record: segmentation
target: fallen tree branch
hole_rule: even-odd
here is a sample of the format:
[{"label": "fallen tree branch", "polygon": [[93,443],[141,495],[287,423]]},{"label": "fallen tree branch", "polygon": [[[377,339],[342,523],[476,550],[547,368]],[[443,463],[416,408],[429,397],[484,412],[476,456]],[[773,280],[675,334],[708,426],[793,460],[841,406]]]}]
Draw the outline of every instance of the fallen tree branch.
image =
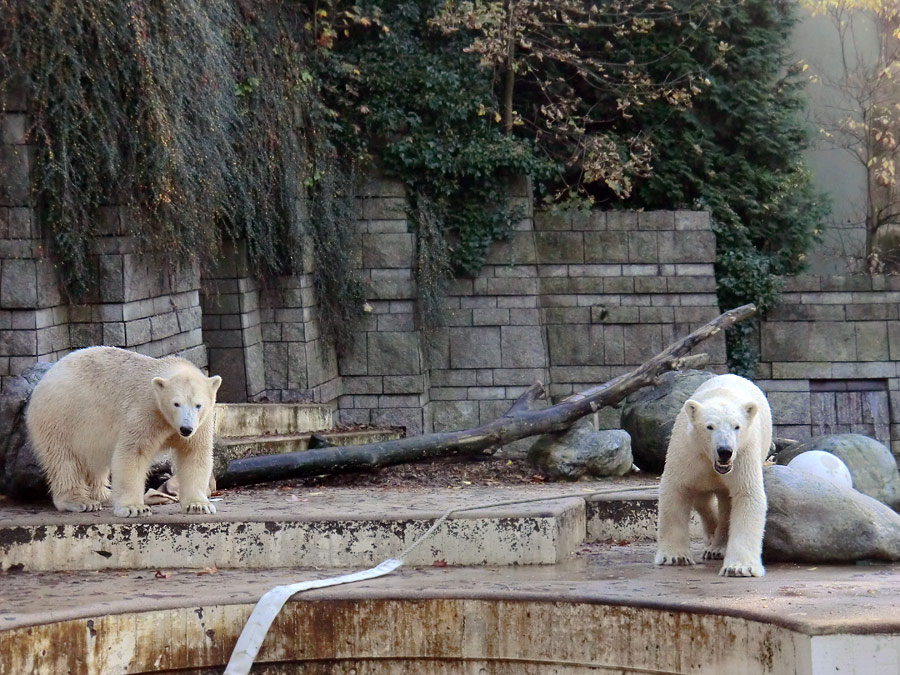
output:
[{"label": "fallen tree branch", "polygon": [[557,404],[540,410],[532,410],[530,405],[544,394],[543,387],[539,382],[527,389],[502,417],[473,429],[423,435],[357,446],[341,446],[232,460],[216,481],[221,488],[290,478],[367,469],[454,455],[471,455],[524,438],[564,430],[578,419],[603,407],[615,405],[636,390],[654,384],[659,375],[665,372],[696,365],[703,355],[685,357],[697,344],[754,315],[757,309],[751,304],[728,311],[673,344],[635,369],[603,384],[571,396]]}]

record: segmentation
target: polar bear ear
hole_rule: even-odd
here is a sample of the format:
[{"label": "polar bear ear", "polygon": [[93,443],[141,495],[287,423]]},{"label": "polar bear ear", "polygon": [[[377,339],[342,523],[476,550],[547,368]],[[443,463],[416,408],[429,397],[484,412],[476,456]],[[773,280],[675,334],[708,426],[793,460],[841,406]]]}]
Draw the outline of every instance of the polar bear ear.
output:
[{"label": "polar bear ear", "polygon": [[691,423],[695,423],[699,415],[702,410],[702,406],[696,401],[690,399],[685,402],[684,406],[684,410],[685,410]]},{"label": "polar bear ear", "polygon": [[222,378],[217,375],[212,377],[208,378],[208,381],[211,388],[213,394],[216,393],[222,382]]},{"label": "polar bear ear", "polygon": [[758,411],[758,407],[755,402],[752,402],[745,404],[744,409],[747,416],[748,422],[752,422]]},{"label": "polar bear ear", "polygon": [[161,391],[166,388],[167,381],[166,379],[159,377],[155,377],[152,381],[153,386],[156,391]]}]

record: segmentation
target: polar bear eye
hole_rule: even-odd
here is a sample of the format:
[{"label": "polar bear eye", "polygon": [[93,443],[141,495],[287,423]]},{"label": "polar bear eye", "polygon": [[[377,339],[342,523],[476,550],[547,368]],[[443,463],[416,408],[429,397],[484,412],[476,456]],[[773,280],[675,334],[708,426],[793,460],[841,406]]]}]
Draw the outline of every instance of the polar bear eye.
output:
[{"label": "polar bear eye", "polygon": [[174,407],[178,408],[180,407],[180,403],[176,402],[173,403]]},{"label": "polar bear eye", "polygon": [[740,430],[740,425],[735,425],[734,429],[736,430]]},{"label": "polar bear eye", "polygon": [[195,406],[197,410],[200,410],[202,406],[200,405],[202,404],[196,404],[196,406]]},{"label": "polar bear eye", "polygon": [[714,430],[714,425],[710,423],[705,427],[709,430]]}]

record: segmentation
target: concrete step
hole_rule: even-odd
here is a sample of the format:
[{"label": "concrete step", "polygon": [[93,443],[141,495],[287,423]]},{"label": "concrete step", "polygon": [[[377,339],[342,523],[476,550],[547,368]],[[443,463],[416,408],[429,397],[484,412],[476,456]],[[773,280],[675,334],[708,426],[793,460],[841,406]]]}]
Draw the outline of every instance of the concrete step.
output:
[{"label": "concrete step", "polygon": [[217,441],[217,466],[224,460],[229,461],[240,458],[307,450],[313,432],[335,446],[359,445],[397,439],[403,437],[403,432],[398,429],[358,429],[360,430],[342,431],[304,432],[288,434],[271,434],[244,436],[232,436],[220,437]]},{"label": "concrete step", "polygon": [[183,516],[176,505],[154,506],[151,517],[131,520],[114,517],[108,509],[93,513],[59,513],[46,506],[32,508],[0,504],[0,569],[30,571],[70,571],[180,567],[250,568],[365,566],[398,555],[414,542],[448,509],[529,497],[546,501],[486,508],[455,515],[407,558],[409,564],[486,565],[550,564],[562,561],[586,540],[585,499],[577,495],[549,500],[573,486],[525,486],[514,491],[485,489],[423,489],[399,491],[342,488],[248,489],[225,491],[223,501],[216,501],[217,515]]},{"label": "concrete step", "polygon": [[217,403],[216,408],[216,433],[217,437],[240,436],[254,436],[266,434],[284,434],[307,433],[329,429],[334,426],[333,409],[329,406],[317,404],[234,403]]}]

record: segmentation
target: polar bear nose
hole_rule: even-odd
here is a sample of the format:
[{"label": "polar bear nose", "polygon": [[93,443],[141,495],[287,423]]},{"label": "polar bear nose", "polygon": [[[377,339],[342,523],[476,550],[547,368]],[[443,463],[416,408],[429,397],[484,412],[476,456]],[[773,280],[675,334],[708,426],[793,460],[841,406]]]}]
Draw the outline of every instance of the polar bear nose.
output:
[{"label": "polar bear nose", "polygon": [[193,431],[193,428],[189,426],[182,426],[178,429],[183,437],[187,437],[190,436]]},{"label": "polar bear nose", "polygon": [[725,446],[721,446],[717,448],[717,454],[719,462],[727,462],[732,458],[733,452],[731,448]]}]

